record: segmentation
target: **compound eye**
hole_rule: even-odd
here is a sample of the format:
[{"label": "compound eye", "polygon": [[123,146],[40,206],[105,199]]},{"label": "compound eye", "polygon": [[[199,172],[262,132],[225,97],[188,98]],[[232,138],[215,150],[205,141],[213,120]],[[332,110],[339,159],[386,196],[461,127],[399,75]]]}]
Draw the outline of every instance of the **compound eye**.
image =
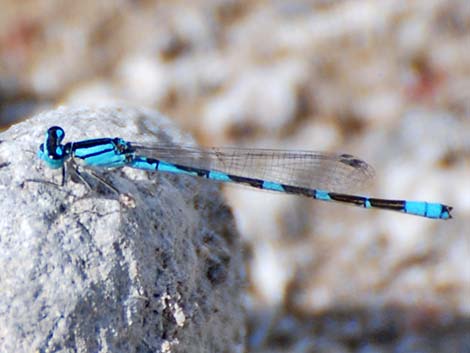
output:
[{"label": "compound eye", "polygon": [[63,139],[65,135],[65,133],[63,129],[61,127],[57,126],[53,126],[49,128],[47,132],[47,135],[52,137],[60,143]]}]

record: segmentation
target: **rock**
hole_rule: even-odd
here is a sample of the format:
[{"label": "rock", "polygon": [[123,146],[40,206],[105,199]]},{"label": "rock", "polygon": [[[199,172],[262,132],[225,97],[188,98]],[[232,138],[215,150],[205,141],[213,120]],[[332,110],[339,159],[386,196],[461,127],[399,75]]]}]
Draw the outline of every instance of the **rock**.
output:
[{"label": "rock", "polygon": [[169,145],[193,143],[177,131],[166,118],[153,111],[134,108],[109,107],[96,109],[62,108],[40,114],[25,122],[16,125],[0,135],[0,264],[0,352],[242,352],[244,348],[244,315],[241,304],[242,261],[239,240],[231,213],[221,197],[217,185],[199,178],[153,173],[127,168],[96,172],[105,180],[127,197],[127,202],[86,172],[84,176],[95,188],[91,191],[68,170],[65,186],[61,186],[61,171],[47,168],[35,155],[49,125],[61,125],[66,134],[64,142],[93,138],[119,136],[131,141],[162,143]]}]

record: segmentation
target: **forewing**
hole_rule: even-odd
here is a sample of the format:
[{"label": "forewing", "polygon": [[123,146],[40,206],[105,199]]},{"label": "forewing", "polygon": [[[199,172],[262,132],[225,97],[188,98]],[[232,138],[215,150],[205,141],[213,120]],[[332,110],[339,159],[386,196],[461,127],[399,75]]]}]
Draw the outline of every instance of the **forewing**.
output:
[{"label": "forewing", "polygon": [[178,165],[208,170],[214,170],[234,175],[259,179],[296,186],[340,192],[349,192],[355,190],[374,175],[373,169],[365,162],[351,155],[345,154],[334,154],[310,151],[300,151],[265,149],[233,148],[229,147],[202,148],[186,146],[147,146],[132,144],[138,154]]}]

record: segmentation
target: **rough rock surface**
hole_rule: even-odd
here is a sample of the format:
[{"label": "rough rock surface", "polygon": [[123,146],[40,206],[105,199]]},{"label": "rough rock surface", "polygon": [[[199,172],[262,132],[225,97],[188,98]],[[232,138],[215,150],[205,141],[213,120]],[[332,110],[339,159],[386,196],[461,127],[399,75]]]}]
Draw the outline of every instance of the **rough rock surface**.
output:
[{"label": "rough rock surface", "polygon": [[[66,133],[65,141],[108,136],[120,136],[132,141],[161,142],[166,144],[191,143],[188,137],[181,136],[164,117],[150,110],[114,107],[95,109],[63,108],[42,113],[23,123],[14,126],[0,135],[0,269],[0,352],[243,352],[244,331],[240,297],[241,261],[238,238],[230,210],[224,205],[216,185],[200,179],[151,173],[126,168],[110,171],[103,171],[99,174],[121,192],[130,195],[134,204],[119,197],[101,184],[93,192],[69,176],[61,188],[61,171],[48,169],[35,155],[48,126],[61,125]],[[96,179],[85,176],[95,186]]]}]

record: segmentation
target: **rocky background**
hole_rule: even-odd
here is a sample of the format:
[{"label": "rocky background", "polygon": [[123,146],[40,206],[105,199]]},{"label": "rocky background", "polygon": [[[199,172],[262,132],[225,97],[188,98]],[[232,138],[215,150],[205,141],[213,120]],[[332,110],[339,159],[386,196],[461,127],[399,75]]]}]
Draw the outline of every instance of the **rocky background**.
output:
[{"label": "rocky background", "polygon": [[275,195],[232,186],[225,189],[246,246],[248,331],[247,352],[470,352],[470,2],[466,0],[326,0],[262,1],[210,0],[188,1],[0,1],[0,121],[4,128],[37,112],[60,105],[89,106],[123,104],[151,107],[171,117],[185,130],[192,133],[202,145],[223,145],[340,151],[360,156],[376,168],[376,179],[362,190],[350,190],[378,197],[439,201],[454,206],[454,220],[434,221],[383,211],[368,211],[347,206],[323,204],[297,197]]}]

